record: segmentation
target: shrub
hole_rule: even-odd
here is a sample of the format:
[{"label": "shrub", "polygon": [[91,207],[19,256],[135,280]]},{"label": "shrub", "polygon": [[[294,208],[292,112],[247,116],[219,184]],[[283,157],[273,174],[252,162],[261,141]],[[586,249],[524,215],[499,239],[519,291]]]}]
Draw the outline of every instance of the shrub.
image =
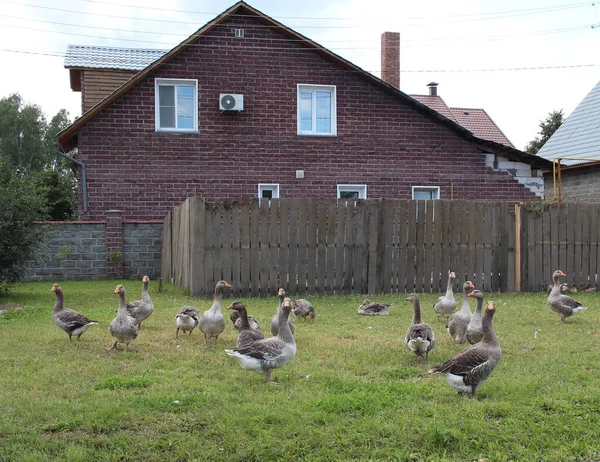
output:
[{"label": "shrub", "polygon": [[43,210],[46,203],[43,190],[30,180],[18,177],[7,165],[5,158],[0,158],[0,293],[7,291],[10,285],[21,280],[23,276],[27,262],[35,258],[45,245],[46,228],[35,222],[47,218]]}]

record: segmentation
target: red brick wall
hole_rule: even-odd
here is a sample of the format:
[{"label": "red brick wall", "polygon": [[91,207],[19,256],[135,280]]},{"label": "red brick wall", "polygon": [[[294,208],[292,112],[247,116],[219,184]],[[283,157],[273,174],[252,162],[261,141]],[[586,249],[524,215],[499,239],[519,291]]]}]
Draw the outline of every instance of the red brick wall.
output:
[{"label": "red brick wall", "polygon": [[[83,127],[79,134],[79,159],[87,165],[89,197],[89,219],[100,219],[111,209],[124,210],[123,219],[162,219],[165,212],[194,194],[210,200],[227,197],[257,197],[258,183],[279,183],[281,197],[335,197],[337,184],[367,184],[368,197],[411,198],[411,185],[441,186],[441,198],[449,198],[453,182],[455,199],[535,199],[534,195],[504,172],[495,172],[485,167],[485,156],[445,126],[416,111],[362,78],[360,73],[342,68],[281,35],[272,28],[261,28],[251,19],[235,18],[233,22],[219,26],[194,46],[188,48],[101,112]],[[199,134],[155,133],[154,77],[167,78],[196,78],[199,82]],[[296,87],[298,83],[337,85],[337,138],[296,136]],[[218,106],[219,93],[239,93],[244,95],[244,111],[234,115],[220,113]],[[245,27],[245,39],[235,39],[235,27]],[[305,179],[296,179],[295,172],[300,169],[305,171]]]}]

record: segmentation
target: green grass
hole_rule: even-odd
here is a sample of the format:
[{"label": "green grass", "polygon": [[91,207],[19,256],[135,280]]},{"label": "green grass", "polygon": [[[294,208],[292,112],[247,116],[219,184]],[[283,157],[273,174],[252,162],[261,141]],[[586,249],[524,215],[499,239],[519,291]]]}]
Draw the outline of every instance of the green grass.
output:
[{"label": "green grass", "polygon": [[[480,389],[477,400],[458,396],[442,377],[427,372],[465,347],[453,344],[431,307],[438,294],[421,295],[424,318],[435,330],[439,342],[425,362],[405,349],[403,339],[413,311],[405,295],[371,296],[374,300],[394,304],[388,317],[362,317],[356,313],[363,296],[310,296],[318,317],[314,325],[296,322],[297,355],[290,364],[272,373],[278,385],[265,384],[265,377],[240,368],[223,350],[235,346],[236,334],[229,322],[216,347],[205,348],[199,331],[175,338],[174,316],[182,305],[192,304],[205,311],[212,300],[189,298],[181,288],[167,284],[160,295],[152,282],[150,289],[156,309],[128,350],[105,351],[113,343],[107,328],[116,311],[119,298],[112,293],[118,281],[72,282],[62,282],[66,305],[100,322],[74,341],[52,323],[51,312],[54,299],[50,283],[19,284],[0,304],[22,304],[25,308],[0,314],[0,461],[189,461],[196,460],[257,461],[273,460],[304,461],[390,460],[405,461],[589,461],[600,459],[600,294],[577,294],[576,298],[590,308],[561,324],[546,303],[547,294],[485,294],[498,303],[494,324],[503,349],[503,359],[492,376]],[[277,305],[277,297],[243,300],[251,314],[259,319],[266,334]],[[141,282],[125,281],[129,299],[140,298]]]}]

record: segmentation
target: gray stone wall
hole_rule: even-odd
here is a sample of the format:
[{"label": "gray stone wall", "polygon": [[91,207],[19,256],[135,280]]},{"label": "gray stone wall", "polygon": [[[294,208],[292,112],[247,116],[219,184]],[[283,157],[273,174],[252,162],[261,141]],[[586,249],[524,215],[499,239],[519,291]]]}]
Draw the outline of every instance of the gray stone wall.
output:
[{"label": "gray stone wall", "polygon": [[25,277],[25,281],[93,280],[106,278],[106,226],[102,223],[62,223],[58,224],[49,224],[51,229],[48,243],[45,254],[36,261],[32,261],[28,266]]},{"label": "gray stone wall", "polygon": [[152,279],[160,278],[161,266],[162,236],[162,223],[130,223],[126,222],[124,225],[124,253],[124,275],[125,279],[141,279],[145,274]]},{"label": "gray stone wall", "polygon": [[[29,262],[25,275],[25,281],[97,280],[106,278],[107,271],[106,250],[106,223],[81,223],[49,223],[51,229],[46,250],[38,260]],[[125,223],[123,225],[124,240],[123,257],[124,278],[129,279],[141,279],[143,275],[147,275],[152,279],[160,278],[162,235],[162,223]]]},{"label": "gray stone wall", "polygon": [[[600,166],[591,166],[569,169],[563,169],[561,172],[561,177],[562,201],[567,202],[600,202]],[[545,199],[553,199],[554,193],[553,177],[551,172],[544,176],[545,184]],[[557,187],[557,193],[558,195],[558,184]]]}]

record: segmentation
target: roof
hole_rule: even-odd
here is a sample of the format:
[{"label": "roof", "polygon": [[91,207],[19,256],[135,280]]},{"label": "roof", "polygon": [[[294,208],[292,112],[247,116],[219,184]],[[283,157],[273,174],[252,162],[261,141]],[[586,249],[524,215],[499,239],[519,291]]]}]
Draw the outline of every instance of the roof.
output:
[{"label": "roof", "polygon": [[560,158],[561,164],[568,166],[600,161],[600,81],[595,86],[584,98],[569,116],[546,142],[536,155],[551,161]]},{"label": "roof", "polygon": [[514,148],[514,146],[494,122],[484,109],[468,108],[452,108],[448,107],[443,99],[438,95],[409,95],[447,117],[470,131],[476,136],[480,138],[496,142]]},{"label": "roof", "polygon": [[397,98],[414,109],[443,124],[455,132],[459,136],[483,150],[500,153],[510,160],[523,162],[535,168],[551,169],[552,165],[549,161],[535,156],[531,156],[510,146],[505,145],[479,137],[452,119],[432,109],[425,104],[404,93],[394,86],[377,77],[299,33],[266,15],[241,0],[210,21],[182,42],[147,66],[72,123],[72,124],[57,135],[60,147],[66,152],[77,147],[78,139],[78,130],[99,112],[118,98],[143,79],[205,34],[218,24],[236,14],[253,14],[259,19],[279,29],[281,33],[298,41],[315,52],[339,66],[356,72],[358,76]]},{"label": "roof", "polygon": [[161,50],[92,46],[72,45],[68,45],[65,61],[65,68],[93,68],[112,69],[133,70],[140,71],[167,53],[169,51]]}]

